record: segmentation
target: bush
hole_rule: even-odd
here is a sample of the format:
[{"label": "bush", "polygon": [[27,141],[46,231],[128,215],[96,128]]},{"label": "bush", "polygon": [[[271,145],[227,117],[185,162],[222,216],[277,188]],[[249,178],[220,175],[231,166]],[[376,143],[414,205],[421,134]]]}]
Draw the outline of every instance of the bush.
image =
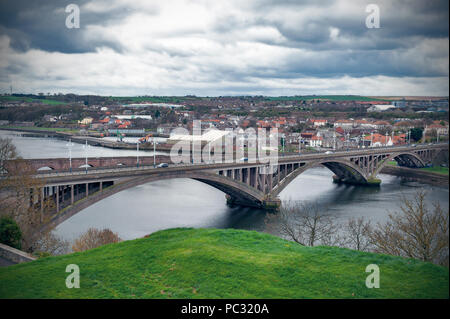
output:
[{"label": "bush", "polygon": [[6,245],[13,247],[17,249],[21,249],[21,244],[22,234],[20,229],[16,222],[10,217],[5,216],[0,218],[0,242]]},{"label": "bush", "polygon": [[113,233],[110,229],[105,229],[101,230],[94,228],[90,228],[83,234],[77,239],[75,241],[72,247],[73,251],[78,252],[83,251],[101,246],[107,244],[112,243],[116,243],[121,241],[117,233]]}]

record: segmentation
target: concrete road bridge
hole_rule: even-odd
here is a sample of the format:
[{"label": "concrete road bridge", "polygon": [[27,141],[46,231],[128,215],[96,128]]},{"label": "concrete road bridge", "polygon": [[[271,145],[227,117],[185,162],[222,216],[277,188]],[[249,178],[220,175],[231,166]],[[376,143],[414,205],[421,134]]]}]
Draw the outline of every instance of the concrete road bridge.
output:
[{"label": "concrete road bridge", "polygon": [[[164,179],[188,178],[200,181],[224,192],[229,204],[259,207],[267,209],[276,209],[281,204],[278,196],[282,190],[307,169],[323,165],[335,174],[333,178],[335,182],[359,185],[379,185],[380,181],[376,176],[389,161],[396,161],[400,167],[419,168],[431,164],[436,158],[444,156],[448,159],[448,144],[425,145],[362,149],[334,153],[330,154],[320,153],[279,157],[275,165],[270,165],[267,160],[253,163],[248,162],[185,164],[173,164],[166,168],[154,168],[152,156],[140,158],[140,166],[136,168],[136,157],[125,157],[89,159],[90,168],[69,171],[68,159],[31,159],[26,161],[36,169],[43,167],[50,169],[57,166],[58,170],[39,171],[36,177],[41,180],[43,186],[30,192],[30,204],[40,206],[43,211],[45,200],[51,199],[56,206],[47,226],[56,226],[87,207],[97,202],[124,190],[143,184]],[[72,165],[76,165],[85,163],[85,159],[72,159]],[[159,157],[158,163],[169,158]]]}]

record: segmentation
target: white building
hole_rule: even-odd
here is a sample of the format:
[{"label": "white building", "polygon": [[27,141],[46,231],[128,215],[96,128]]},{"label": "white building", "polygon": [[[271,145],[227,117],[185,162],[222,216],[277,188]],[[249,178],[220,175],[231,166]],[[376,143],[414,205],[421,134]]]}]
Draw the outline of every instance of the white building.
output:
[{"label": "white building", "polygon": [[150,115],[114,115],[111,117],[119,118],[117,119],[124,120],[128,120],[141,119],[152,120],[152,116]]},{"label": "white building", "polygon": [[384,111],[395,108],[395,106],[393,105],[387,105],[381,104],[383,105],[373,105],[366,110],[369,112],[377,112]]}]

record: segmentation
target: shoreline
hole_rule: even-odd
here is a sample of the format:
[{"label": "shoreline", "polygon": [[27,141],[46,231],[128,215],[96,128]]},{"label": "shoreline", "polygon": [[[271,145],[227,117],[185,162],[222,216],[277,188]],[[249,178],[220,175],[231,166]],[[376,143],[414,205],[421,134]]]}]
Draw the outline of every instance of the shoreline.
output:
[{"label": "shoreline", "polygon": [[[84,144],[86,143],[92,146],[104,147],[111,149],[116,149],[135,150],[136,148],[135,144],[131,144],[123,142],[117,142],[103,139],[99,137],[91,136],[74,135],[74,134],[61,131],[56,131],[38,130],[28,129],[8,128],[0,127],[0,130],[5,131],[21,132],[25,133],[34,134],[45,137],[50,137],[50,136],[62,139],[68,141],[70,138],[72,142],[80,144]],[[171,146],[164,143],[156,144],[155,150],[163,152],[170,152]],[[145,150],[152,151],[154,150],[153,145],[149,145],[141,144],[139,148],[144,151]],[[167,137],[165,136],[155,136],[156,137]]]},{"label": "shoreline", "polygon": [[411,180],[420,182],[436,186],[444,187],[448,188],[449,184],[449,176],[441,174],[425,171],[418,169],[402,167],[387,165],[382,169],[380,173],[397,176]]}]

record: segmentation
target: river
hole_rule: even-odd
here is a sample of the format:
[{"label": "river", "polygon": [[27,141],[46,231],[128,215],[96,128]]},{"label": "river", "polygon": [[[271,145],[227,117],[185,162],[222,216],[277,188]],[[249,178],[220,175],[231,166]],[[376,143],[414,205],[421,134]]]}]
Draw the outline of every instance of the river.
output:
[{"label": "river", "polygon": [[[265,220],[266,212],[257,208],[227,207],[224,193],[200,182],[188,179],[175,179],[150,183],[120,192],[87,208],[58,226],[55,233],[71,241],[90,227],[109,228],[118,233],[122,239],[131,239],[140,237],[159,230],[177,227],[199,227],[232,228],[265,231]],[[332,183],[332,172],[325,168],[313,168],[303,173],[284,189],[280,195],[283,202],[294,200],[317,202],[326,211],[343,221],[351,217],[363,216],[375,223],[386,221],[389,212],[398,211],[401,197],[413,198],[417,190],[425,190],[427,194],[427,204],[431,207],[431,203],[438,202],[442,207],[449,208],[449,188],[433,186],[417,182],[407,181],[399,177],[382,174],[378,175],[382,182],[380,188],[340,185]],[[0,137],[10,137],[23,158],[68,157],[67,141],[48,138],[22,137],[13,132],[0,131]],[[99,147],[92,147],[88,150],[90,157],[101,156],[135,156],[137,151],[125,150],[115,150]],[[82,157],[86,154],[83,145],[75,144],[72,150],[72,157]],[[151,152],[141,152],[141,155],[151,155]]]}]

